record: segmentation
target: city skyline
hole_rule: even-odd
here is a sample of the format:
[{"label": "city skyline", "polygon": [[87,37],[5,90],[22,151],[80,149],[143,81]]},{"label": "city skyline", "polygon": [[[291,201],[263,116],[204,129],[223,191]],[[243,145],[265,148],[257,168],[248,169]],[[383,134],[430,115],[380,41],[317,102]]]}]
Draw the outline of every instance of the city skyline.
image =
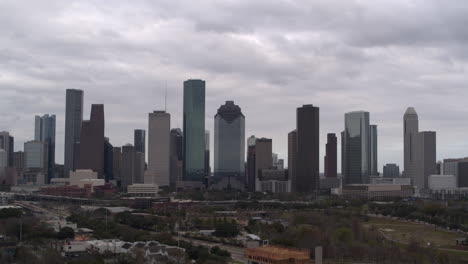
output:
[{"label": "city skyline", "polygon": [[[247,118],[246,137],[253,134],[274,139],[273,150],[282,158],[287,159],[287,135],[294,127],[295,108],[299,105],[310,103],[321,107],[320,142],[325,142],[327,133],[339,133],[342,129],[343,113],[356,110],[369,110],[379,126],[379,172],[385,163],[397,163],[403,168],[401,124],[401,115],[408,106],[414,106],[425,120],[421,130],[433,130],[438,132],[438,159],[464,156],[468,143],[454,141],[468,131],[461,99],[467,95],[463,34],[457,31],[465,25],[466,16],[461,10],[434,2],[411,6],[396,2],[384,8],[372,3],[340,3],[356,17],[341,16],[339,10],[319,2],[303,4],[301,11],[293,4],[284,3],[269,8],[263,1],[256,6],[248,2],[237,1],[226,5],[215,4],[205,13],[206,3],[195,6],[182,4],[174,9],[152,4],[134,3],[105,7],[98,3],[47,6],[34,3],[23,9],[24,2],[1,3],[2,10],[17,10],[5,14],[5,33],[0,38],[8,48],[1,52],[0,68],[6,77],[1,79],[0,120],[3,129],[15,136],[18,151],[32,136],[30,124],[35,115],[46,113],[57,114],[56,161],[63,164],[64,111],[63,94],[66,87],[85,90],[85,105],[104,103],[106,107],[106,134],[113,145],[120,146],[132,142],[133,129],[145,127],[147,112],[163,108],[166,83],[168,92],[168,111],[173,118],[173,127],[182,127],[182,82],[190,77],[207,80],[206,128],[213,128],[212,116],[221,102],[232,100],[241,105]],[[418,18],[410,21],[388,15],[387,10],[392,12]],[[226,15],[233,10],[244,11],[238,21]],[[121,23],[129,18],[129,12],[139,19],[133,23]],[[434,11],[446,18],[444,26],[440,25]],[[390,28],[389,24],[396,24],[404,38]],[[337,18],[328,24],[322,14]],[[276,118],[268,120],[263,118],[266,111]],[[324,145],[320,145],[320,156],[325,156]],[[181,43],[195,43],[189,50]],[[84,116],[89,116],[89,107],[84,107]],[[35,10],[34,16],[29,16],[28,10]],[[360,11],[366,11],[367,16],[359,16]],[[260,9],[262,16],[253,16]],[[62,19],[50,21],[53,16]]]}]

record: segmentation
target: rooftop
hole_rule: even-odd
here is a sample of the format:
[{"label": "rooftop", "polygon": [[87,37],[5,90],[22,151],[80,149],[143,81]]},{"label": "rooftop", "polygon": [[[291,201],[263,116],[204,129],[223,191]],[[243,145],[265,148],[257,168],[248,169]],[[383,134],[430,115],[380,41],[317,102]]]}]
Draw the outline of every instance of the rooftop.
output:
[{"label": "rooftop", "polygon": [[244,254],[246,257],[251,258],[259,257],[264,258],[275,261],[292,259],[297,260],[310,260],[310,251],[307,249],[303,249],[291,248],[273,245],[268,245],[255,248],[245,249]]}]

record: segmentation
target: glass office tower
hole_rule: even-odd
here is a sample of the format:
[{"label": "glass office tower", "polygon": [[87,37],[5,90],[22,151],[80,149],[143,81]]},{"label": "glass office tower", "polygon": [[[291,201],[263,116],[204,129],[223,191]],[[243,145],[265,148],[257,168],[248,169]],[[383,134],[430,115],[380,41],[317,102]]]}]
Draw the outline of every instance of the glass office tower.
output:
[{"label": "glass office tower", "polygon": [[228,176],[240,178],[244,176],[245,166],[245,118],[241,111],[241,108],[232,101],[226,101],[226,103],[219,108],[215,116],[214,139],[214,172],[215,176]]},{"label": "glass office tower", "polygon": [[344,184],[357,184],[368,183],[371,169],[370,158],[370,135],[369,112],[361,111],[357,111],[353,112],[345,113],[345,129],[343,137],[344,140],[343,145],[343,160]]},{"label": "glass office tower", "polygon": [[48,164],[47,179],[47,183],[50,183],[50,180],[54,177],[55,173],[55,150],[56,128],[56,116],[54,115],[49,116],[48,114],[41,116],[35,116],[35,140],[45,142],[47,143],[48,153]]},{"label": "glass office tower", "polygon": [[205,81],[192,79],[184,82],[183,119],[184,147],[183,177],[184,181],[203,181],[205,172]]}]

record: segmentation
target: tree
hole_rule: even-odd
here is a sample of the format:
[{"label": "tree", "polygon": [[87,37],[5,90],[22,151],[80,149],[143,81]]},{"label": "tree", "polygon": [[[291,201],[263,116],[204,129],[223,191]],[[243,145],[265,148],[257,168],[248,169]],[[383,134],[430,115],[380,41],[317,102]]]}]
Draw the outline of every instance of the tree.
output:
[{"label": "tree", "polygon": [[72,228],[68,227],[65,227],[61,229],[60,230],[57,234],[57,238],[61,240],[66,239],[70,239],[74,238],[74,230]]}]

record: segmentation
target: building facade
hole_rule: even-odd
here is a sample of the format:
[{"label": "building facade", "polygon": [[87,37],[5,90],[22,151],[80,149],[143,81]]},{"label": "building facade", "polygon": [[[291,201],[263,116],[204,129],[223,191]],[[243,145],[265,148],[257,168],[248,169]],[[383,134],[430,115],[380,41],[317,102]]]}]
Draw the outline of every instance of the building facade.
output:
[{"label": "building facade", "polygon": [[411,165],[411,173],[410,177],[414,186],[420,190],[427,189],[428,187],[428,176],[436,174],[436,132],[430,131],[422,131],[424,132],[412,133],[411,136],[411,140],[415,140],[412,142]]},{"label": "building facade", "polygon": [[151,184],[156,184],[159,186],[169,186],[170,182],[169,178],[170,176],[170,114],[164,111],[155,111],[149,114],[148,137],[148,172],[154,176],[151,182],[144,182]]},{"label": "building facade", "polygon": [[414,159],[412,156],[414,145],[414,134],[419,132],[419,126],[418,115],[413,107],[408,107],[405,113],[403,118],[403,122],[404,150],[404,166],[403,177],[411,177],[414,170]]},{"label": "building facade", "polygon": [[80,141],[76,145],[78,148],[78,152],[74,154],[76,155],[76,169],[89,169],[97,172],[100,179],[104,177],[104,154],[105,143],[104,132],[105,128],[104,115],[104,105],[100,104],[93,104],[91,107],[91,112],[90,119],[82,122]]},{"label": "building facade", "polygon": [[304,106],[297,108],[297,120],[296,124],[297,136],[297,156],[295,176],[296,183],[294,184],[297,192],[317,192],[319,188],[319,162],[320,158],[319,151],[319,108],[312,105],[304,105]]},{"label": "building facade", "polygon": [[114,161],[113,163],[114,148],[107,137],[105,138],[104,147],[104,178],[106,182],[108,182],[114,180]]},{"label": "building facade", "polygon": [[66,89],[66,102],[65,125],[65,132],[64,155],[64,172],[66,177],[68,177],[70,171],[75,169],[75,163],[76,143],[80,141],[81,129],[83,117],[83,91],[75,89]]},{"label": "building facade", "polygon": [[13,155],[14,151],[14,137],[13,137],[8,133],[10,132],[3,131],[1,132],[0,133],[0,150],[4,150],[4,157],[5,161],[3,165],[3,167],[13,167],[14,157]]},{"label": "building facade", "polygon": [[345,129],[342,140],[343,170],[344,184],[359,184],[368,183],[370,178],[371,166],[370,162],[371,158],[370,151],[370,135],[369,116],[369,112],[361,111],[353,111],[345,114]]},{"label": "building facade", "polygon": [[337,176],[337,139],[336,134],[332,133],[328,133],[327,136],[326,150],[326,154],[324,158],[324,173],[326,178],[336,178]]},{"label": "building facade", "polygon": [[256,162],[256,150],[255,152],[256,139],[254,135],[253,135],[247,139],[247,156],[246,175],[246,179],[245,184],[247,188],[248,191],[255,191],[255,186],[256,168],[255,170]]},{"label": "building facade", "polygon": [[177,181],[182,181],[183,171],[182,172],[183,152],[183,131],[179,128],[170,130],[170,185],[171,189],[175,189]]},{"label": "building facade", "polygon": [[258,138],[256,139],[255,148],[255,189],[256,191],[260,191],[259,177],[261,173],[261,170],[266,169],[271,169],[273,164],[272,159],[272,139],[264,138]]},{"label": "building facade", "polygon": [[375,176],[379,175],[378,168],[378,142],[377,125],[370,125],[370,167],[371,165],[370,172],[371,176]]},{"label": "building facade", "polygon": [[296,180],[296,170],[295,170],[297,159],[297,131],[296,129],[288,133],[288,171],[289,177],[291,181],[291,187],[292,191],[296,191],[296,187],[295,185],[297,181]]},{"label": "building facade", "polygon": [[143,129],[135,129],[134,132],[134,141],[135,151],[137,152],[146,153],[145,145],[146,143],[146,131]]},{"label": "building facade", "polygon": [[55,151],[56,129],[56,115],[50,115],[46,114],[41,117],[39,116],[35,116],[35,141],[42,141],[47,143],[48,150],[48,163],[47,180],[48,184],[55,175]]},{"label": "building facade", "polygon": [[211,176],[210,156],[210,134],[209,130],[205,130],[205,166],[204,164],[205,174],[207,176]]},{"label": "building facade", "polygon": [[226,101],[226,103],[219,108],[215,117],[214,126],[214,175],[222,177],[225,176],[234,177],[243,180],[245,171],[245,118],[239,106],[235,105],[233,101]]},{"label": "building facade", "polygon": [[394,164],[385,164],[383,168],[383,177],[386,178],[395,178],[400,177],[400,170],[398,165]]},{"label": "building facade", "polygon": [[205,130],[205,81],[192,79],[184,82],[183,115],[184,148],[183,175],[184,181],[203,181],[205,177],[205,142],[204,138]]}]

